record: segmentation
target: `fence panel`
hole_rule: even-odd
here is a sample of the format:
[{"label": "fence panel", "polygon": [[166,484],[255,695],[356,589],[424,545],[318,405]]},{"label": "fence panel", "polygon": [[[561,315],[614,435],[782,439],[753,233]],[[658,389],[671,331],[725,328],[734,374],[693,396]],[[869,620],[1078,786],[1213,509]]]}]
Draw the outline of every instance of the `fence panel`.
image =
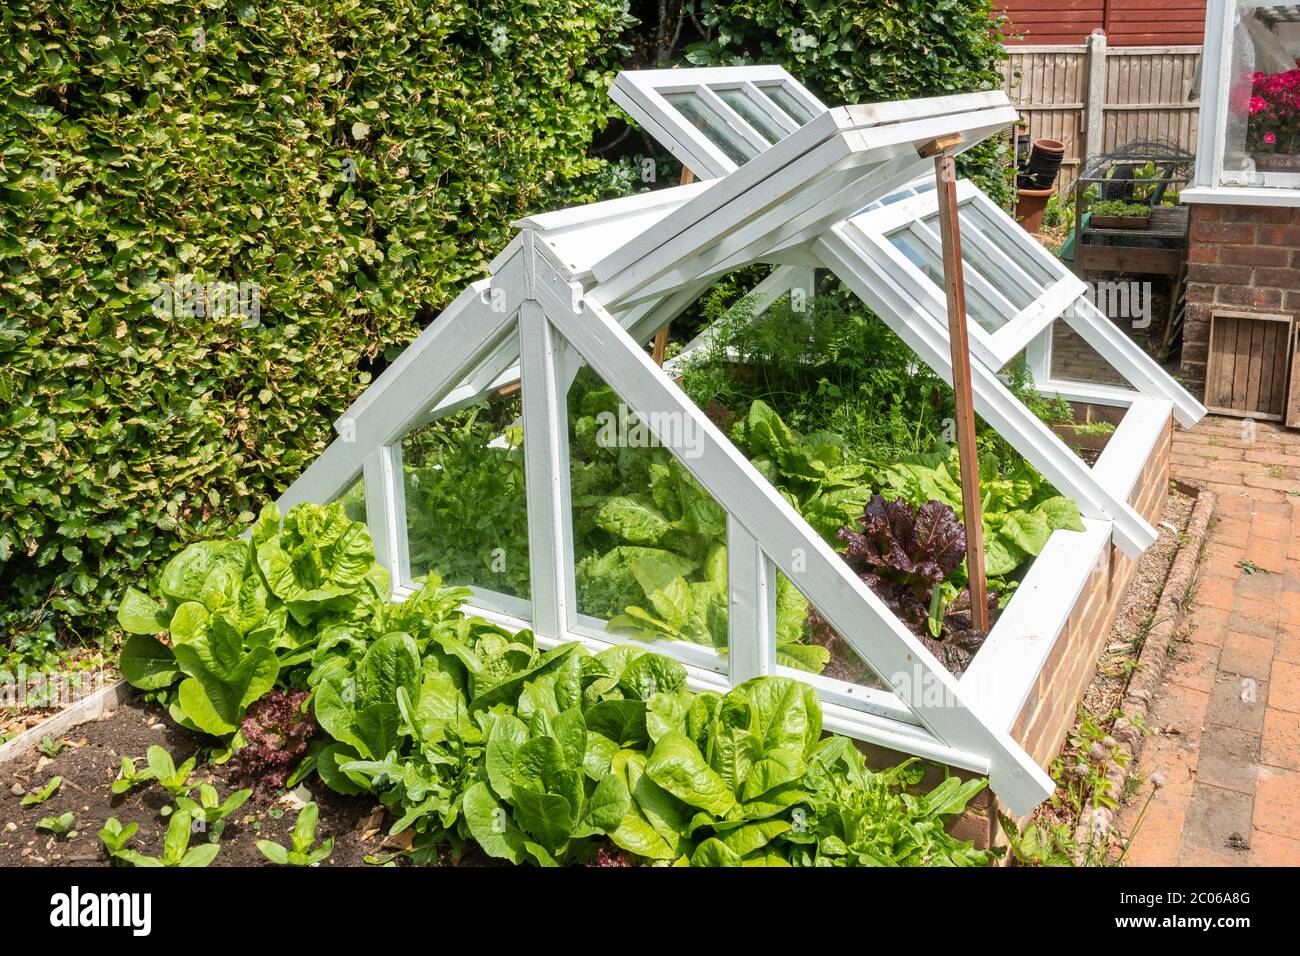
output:
[{"label": "fence panel", "polygon": [[[1008,47],[1008,59],[1003,64],[1004,88],[1028,122],[1031,136],[1058,139],[1067,146],[1057,187],[1063,193],[1073,181],[1087,155],[1089,139],[1105,153],[1134,140],[1158,140],[1194,151],[1199,104],[1194,100],[1196,69],[1200,54],[1200,46],[1134,47],[1089,47],[1083,44],[1051,46],[1020,45]],[[1086,128],[1088,108],[1091,99],[1099,97],[1101,136],[1088,137]],[[1090,56],[1104,56],[1102,89],[1089,90]]]}]

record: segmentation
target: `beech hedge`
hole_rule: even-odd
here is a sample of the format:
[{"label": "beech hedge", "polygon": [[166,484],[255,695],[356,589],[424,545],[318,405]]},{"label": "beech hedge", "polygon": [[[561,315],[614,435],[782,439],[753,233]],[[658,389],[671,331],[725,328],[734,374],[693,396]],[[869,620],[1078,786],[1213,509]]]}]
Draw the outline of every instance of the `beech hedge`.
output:
[{"label": "beech hedge", "polygon": [[204,0],[191,6],[153,0],[6,0],[0,58],[0,631],[7,652],[38,660],[60,642],[95,636],[125,587],[184,545],[248,520],[326,446],[334,417],[361,391],[381,350],[398,351],[509,240],[509,221],[557,196],[576,201],[602,164],[587,149],[613,109],[605,95],[628,19],[620,0],[548,0],[459,3],[446,0]]}]

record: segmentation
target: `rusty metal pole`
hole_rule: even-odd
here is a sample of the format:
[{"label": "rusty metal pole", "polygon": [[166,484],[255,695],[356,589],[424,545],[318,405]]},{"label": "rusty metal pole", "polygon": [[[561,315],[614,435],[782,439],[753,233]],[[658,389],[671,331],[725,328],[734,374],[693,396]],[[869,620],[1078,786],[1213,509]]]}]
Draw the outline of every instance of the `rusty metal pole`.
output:
[{"label": "rusty metal pole", "polygon": [[956,435],[959,455],[972,627],[988,631],[987,590],[984,557],[978,453],[971,383],[969,347],[954,162],[949,150],[963,142],[960,134],[934,140],[917,150],[922,157],[934,156],[952,366],[952,383],[955,399]]},{"label": "rusty metal pole", "polygon": [[[671,321],[657,331],[653,341],[652,352],[653,359],[657,365],[662,366],[668,341]],[[685,185],[694,181],[694,175],[690,169],[683,167],[680,178],[680,185]]]}]

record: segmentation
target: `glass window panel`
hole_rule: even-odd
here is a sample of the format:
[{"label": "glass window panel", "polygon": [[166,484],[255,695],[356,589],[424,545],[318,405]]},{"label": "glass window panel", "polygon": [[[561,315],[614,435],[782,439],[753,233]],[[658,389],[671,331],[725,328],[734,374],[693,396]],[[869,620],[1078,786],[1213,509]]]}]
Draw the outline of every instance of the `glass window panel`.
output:
[{"label": "glass window panel", "polygon": [[764,110],[753,102],[743,89],[725,89],[716,91],[718,96],[742,118],[770,143],[775,143],[784,137],[785,132]]},{"label": "glass window panel", "polygon": [[777,665],[813,673],[852,684],[888,691],[890,687],[813,606],[802,592],[782,573],[777,573]]},{"label": "glass window panel", "polygon": [[[579,613],[607,620],[611,634],[638,641],[686,642],[725,652],[727,643],[726,513],[632,410],[592,369],[583,367],[571,388],[568,399],[575,573]],[[699,449],[700,434],[692,419],[662,423],[674,437],[673,444],[688,458]]]},{"label": "glass window panel", "polygon": [[710,114],[706,112],[699,102],[696,93],[681,93],[666,94],[665,98],[678,112],[731,160],[738,165],[744,165],[754,155],[754,151],[746,144],[740,142],[733,132]]},{"label": "glass window panel", "polygon": [[514,425],[520,407],[517,399],[495,405],[485,403],[414,429],[402,439],[405,503],[411,576],[415,580],[433,570],[448,584],[473,586],[525,598],[530,596],[527,511],[521,429]]},{"label": "glass window panel", "polygon": [[1050,357],[1050,377],[1055,380],[1118,386],[1131,388],[1128,382],[1067,323],[1059,320],[1053,323]]},{"label": "glass window panel", "polygon": [[[1055,282],[1056,278],[1045,265],[1025,254],[1025,250],[1020,247],[1014,234],[1008,235],[1006,227],[995,222],[984,208],[968,200],[960,206],[959,214],[963,240],[970,235],[974,235],[1002,253],[1008,260],[1022,271],[1036,287],[1045,288]],[[984,276],[992,281],[992,277],[1004,272],[1004,268],[992,266],[993,259],[980,250],[977,243],[970,243],[992,274]],[[937,232],[938,228],[938,212],[926,217],[923,221]],[[999,290],[1004,292],[1005,281],[995,282]],[[971,254],[963,247],[964,260]]]},{"label": "glass window panel", "polygon": [[1233,31],[1225,128],[1224,169],[1231,181],[1289,184],[1300,171],[1300,125],[1296,121],[1296,90],[1300,80],[1297,58],[1300,54],[1300,24],[1296,4],[1258,2],[1254,0],[1238,0],[1236,25]]},{"label": "glass window panel", "polygon": [[350,520],[366,523],[367,519],[365,507],[365,485],[364,478],[360,478],[338,499],[343,505],[345,513]]},{"label": "glass window panel", "polygon": [[[889,241],[930,279],[943,294],[945,283],[941,259],[909,225],[888,235]],[[982,328],[991,333],[995,332],[1013,317],[984,295],[967,280],[965,290],[968,317]],[[1011,302],[1018,310],[1026,307],[1034,300],[1022,292]],[[963,248],[963,261],[968,272],[977,268]]]},{"label": "glass window panel", "polygon": [[758,87],[762,93],[769,98],[783,111],[801,126],[813,118],[813,114],[801,101],[779,84]]}]

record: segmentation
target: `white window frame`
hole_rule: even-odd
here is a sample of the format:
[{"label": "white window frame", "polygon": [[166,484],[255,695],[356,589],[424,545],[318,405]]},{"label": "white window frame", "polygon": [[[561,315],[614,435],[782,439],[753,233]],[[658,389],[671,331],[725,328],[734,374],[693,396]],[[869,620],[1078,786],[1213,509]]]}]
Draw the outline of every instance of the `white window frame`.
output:
[{"label": "white window frame", "polygon": [[[1055,278],[1044,286],[996,245],[972,227],[961,228],[960,240],[967,266],[964,272],[967,287],[1004,313],[1006,321],[996,332],[987,331],[972,318],[967,322],[971,344],[976,356],[994,371],[1002,368],[1088,289],[1084,282],[1063,268],[1047,250],[1019,227],[969,180],[962,180],[956,185],[960,212],[975,208],[1004,228],[999,234],[1012,242],[1022,261],[1034,263]],[[938,213],[938,194],[931,189],[885,205],[879,205],[852,218],[853,225],[869,242],[873,259],[883,268],[891,271],[896,282],[905,287],[928,314],[946,325],[947,303],[945,291],[890,241],[890,234],[911,227],[927,238],[926,247],[941,263],[942,251],[938,230],[926,226],[922,221]],[[1023,309],[1015,309],[1004,289],[1013,288],[1033,300]],[[969,264],[977,255],[1003,271],[992,277]]]},{"label": "white window frame", "polygon": [[[758,111],[788,136],[827,108],[784,69],[773,65],[711,68],[626,71],[619,74],[609,92],[612,99],[699,178],[717,178],[734,172],[740,166],[682,114],[668,97],[681,94],[693,97],[699,109],[730,132],[734,142],[757,155],[771,146],[766,138],[718,95],[720,91],[740,90],[745,93]],[[774,87],[779,88],[808,113],[799,123],[761,92]]]},{"label": "white window frame", "polygon": [[[1231,85],[1233,35],[1237,21],[1238,0],[1207,0],[1205,36],[1200,67],[1200,110],[1194,181],[1180,193],[1181,202],[1291,206],[1300,205],[1300,173],[1228,171],[1224,167],[1227,123]],[[1253,2],[1252,7],[1294,5],[1277,0],[1277,2]]]}]

